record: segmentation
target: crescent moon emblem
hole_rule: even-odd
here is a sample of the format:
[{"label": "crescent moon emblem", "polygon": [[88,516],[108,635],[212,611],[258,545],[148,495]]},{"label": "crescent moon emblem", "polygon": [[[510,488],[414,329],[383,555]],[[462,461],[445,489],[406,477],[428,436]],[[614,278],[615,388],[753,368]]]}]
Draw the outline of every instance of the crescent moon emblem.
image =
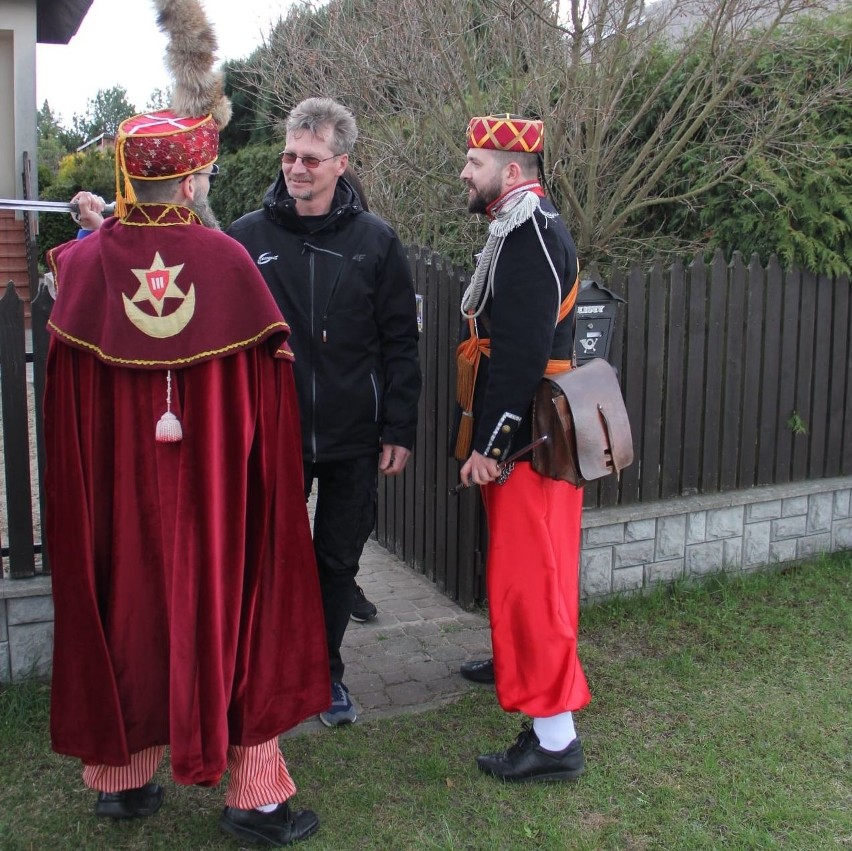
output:
[{"label": "crescent moon emblem", "polygon": [[133,325],[148,336],[161,339],[171,337],[180,333],[193,317],[195,308],[195,297],[194,284],[192,284],[179,308],[172,313],[161,317],[149,315],[140,310],[126,295],[122,294],[126,315]]}]

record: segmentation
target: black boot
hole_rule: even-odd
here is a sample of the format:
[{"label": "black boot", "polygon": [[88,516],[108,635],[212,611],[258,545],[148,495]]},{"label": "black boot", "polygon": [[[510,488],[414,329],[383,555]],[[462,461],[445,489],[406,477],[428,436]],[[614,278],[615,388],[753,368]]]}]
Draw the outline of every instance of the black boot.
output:
[{"label": "black boot", "polygon": [[495,680],[493,658],[483,660],[476,660],[463,663],[460,668],[460,672],[463,677],[471,681],[484,684],[494,684]]},{"label": "black boot", "polygon": [[256,843],[261,843],[277,847],[282,847],[307,838],[317,831],[319,824],[319,820],[315,813],[307,809],[291,810],[288,803],[284,801],[274,810],[268,813],[255,809],[246,810],[232,807],[225,807],[219,821],[220,828],[243,840]]},{"label": "black boot", "polygon": [[578,736],[566,748],[558,752],[548,751],[542,748],[534,731],[530,726],[525,725],[516,742],[504,752],[482,755],[477,758],[478,766],[482,771],[507,781],[524,782],[543,780],[574,780],[584,772],[584,757],[582,744]]},{"label": "black boot", "polygon": [[113,793],[99,792],[95,807],[95,816],[117,819],[123,819],[150,816],[157,812],[162,804],[164,795],[163,790],[159,784],[149,783],[144,786]]}]

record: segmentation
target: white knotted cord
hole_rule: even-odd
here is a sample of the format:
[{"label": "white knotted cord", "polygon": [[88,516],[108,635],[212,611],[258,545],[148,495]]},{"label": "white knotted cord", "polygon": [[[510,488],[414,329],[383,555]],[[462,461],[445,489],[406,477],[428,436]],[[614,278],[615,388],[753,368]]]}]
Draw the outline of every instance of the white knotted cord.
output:
[{"label": "white knotted cord", "polygon": [[466,319],[475,319],[481,314],[493,289],[493,281],[496,262],[505,239],[511,232],[531,218],[540,207],[540,197],[525,186],[508,193],[502,200],[498,211],[489,226],[489,232],[486,244],[479,258],[470,283],[463,294],[461,304],[461,314]]}]

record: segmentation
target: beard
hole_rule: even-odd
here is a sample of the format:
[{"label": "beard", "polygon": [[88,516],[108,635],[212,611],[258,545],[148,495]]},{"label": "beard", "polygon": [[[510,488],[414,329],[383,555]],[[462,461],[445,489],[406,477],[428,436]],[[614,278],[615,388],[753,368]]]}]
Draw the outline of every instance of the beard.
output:
[{"label": "beard", "polygon": [[217,230],[221,230],[221,226],[219,221],[214,213],[207,197],[195,200],[189,205],[192,210],[200,219],[203,226]]},{"label": "beard", "polygon": [[314,188],[312,182],[285,181],[285,184],[288,192],[293,199],[307,201],[313,200],[314,194]]},{"label": "beard", "polygon": [[489,206],[500,197],[501,191],[501,186],[500,181],[494,181],[491,183],[479,188],[468,182],[468,186],[472,193],[469,197],[468,206],[468,211],[473,214],[485,214]]}]

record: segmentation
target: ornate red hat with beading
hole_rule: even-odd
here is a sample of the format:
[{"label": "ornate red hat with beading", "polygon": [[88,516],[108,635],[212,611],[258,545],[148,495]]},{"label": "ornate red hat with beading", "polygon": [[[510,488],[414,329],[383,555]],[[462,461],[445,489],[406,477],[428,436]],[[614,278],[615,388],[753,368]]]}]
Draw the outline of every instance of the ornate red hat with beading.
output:
[{"label": "ornate red hat with beading", "polygon": [[116,143],[119,160],[126,175],[132,178],[151,180],[180,177],[204,168],[216,160],[218,153],[219,135],[217,126],[211,115],[200,117],[180,117],[169,109],[133,116],[119,125]]},{"label": "ornate red hat with beading", "polygon": [[532,153],[537,153],[543,150],[544,125],[542,121],[506,114],[472,118],[468,126],[467,135],[467,148],[484,148],[505,151]]}]

